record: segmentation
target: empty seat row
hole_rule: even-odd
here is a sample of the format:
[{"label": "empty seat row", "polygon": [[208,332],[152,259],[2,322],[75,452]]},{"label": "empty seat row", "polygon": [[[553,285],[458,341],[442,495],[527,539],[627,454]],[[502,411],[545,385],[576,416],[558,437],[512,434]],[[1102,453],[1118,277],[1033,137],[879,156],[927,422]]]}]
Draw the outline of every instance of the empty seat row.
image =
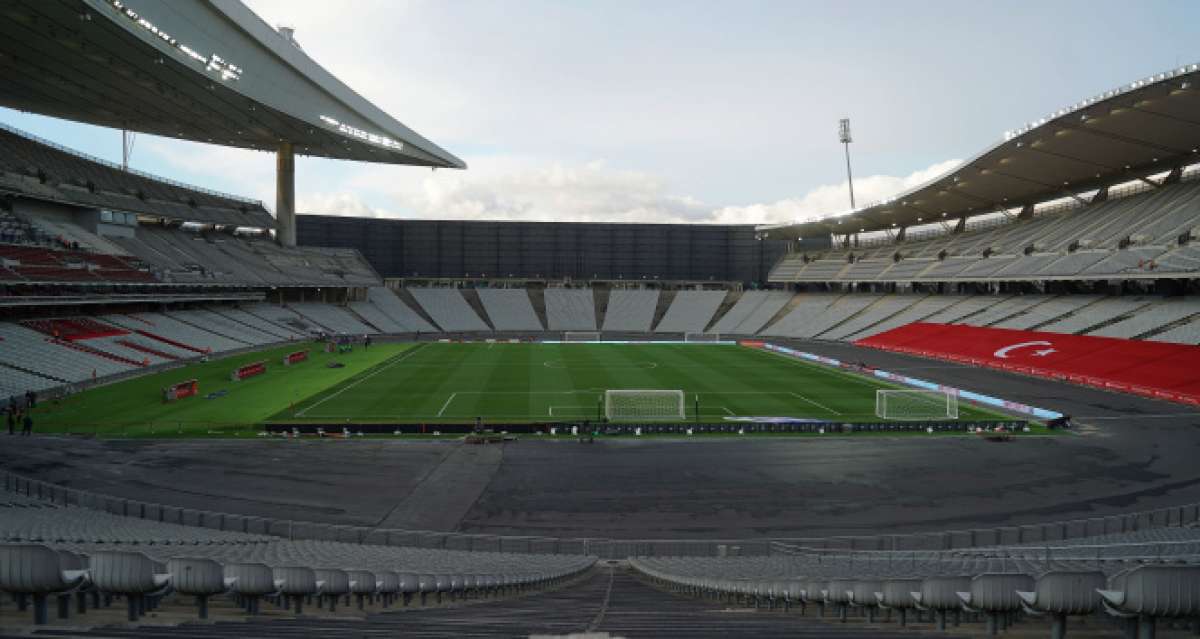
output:
[{"label": "empty seat row", "polygon": [[1065,211],[1049,211],[1028,216],[981,216],[968,220],[964,232],[944,233],[909,240],[889,241],[873,247],[856,247],[789,254],[772,269],[768,280],[776,282],[805,281],[907,281],[984,278],[1015,279],[1118,275],[1133,272],[1196,272],[1200,267],[1193,247],[1179,241],[1192,235],[1200,220],[1200,182],[1191,181],[1148,188],[1146,183],[1133,184],[1133,193],[1125,197],[1113,197]]},{"label": "empty seat row", "polygon": [[366,324],[351,312],[335,305],[318,303],[293,303],[288,306],[313,322],[325,328],[327,332],[352,335],[362,335],[381,332],[375,328]]},{"label": "empty seat row", "polygon": [[830,608],[844,623],[852,611],[872,624],[883,613],[903,627],[912,615],[931,614],[938,630],[946,630],[948,618],[958,625],[964,614],[981,617],[987,634],[995,635],[1020,615],[1049,616],[1051,638],[1060,639],[1067,633],[1067,617],[1107,612],[1132,630],[1137,637],[1153,638],[1156,621],[1163,619],[1190,619],[1200,615],[1200,566],[1193,564],[1159,564],[1139,565],[1112,573],[1075,566],[1060,566],[1037,571],[995,565],[942,562],[938,564],[862,566],[855,568],[852,562],[815,562],[787,570],[762,570],[760,574],[715,563],[706,569],[696,567],[703,561],[659,558],[632,558],[631,566],[649,579],[682,594],[759,606],[799,607],[802,614],[811,604],[821,617]]},{"label": "empty seat row", "polygon": [[482,288],[477,291],[480,299],[496,331],[533,332],[545,330],[534,309],[528,293],[524,288],[503,289],[499,288]]},{"label": "empty seat row", "polygon": [[559,287],[545,289],[544,296],[549,331],[597,331],[597,323],[593,290],[589,288],[564,288]]},{"label": "empty seat row", "polygon": [[711,323],[716,312],[727,296],[727,292],[722,290],[684,290],[676,293],[670,305],[654,330],[659,333],[673,333],[704,332],[707,326]]},{"label": "empty seat row", "polygon": [[59,598],[59,617],[68,617],[70,597],[77,596],[77,612],[86,613],[88,593],[94,595],[93,606],[99,603],[99,595],[125,597],[129,622],[134,622],[160,598],[175,594],[195,597],[198,617],[207,619],[209,598],[226,594],[237,598],[248,614],[257,614],[261,600],[268,599],[302,614],[305,601],[315,599],[333,611],[343,598],[354,597],[361,611],[365,599],[381,599],[385,607],[393,602],[426,604],[429,599],[493,597],[555,585],[589,569],[595,560],[575,557],[549,568],[532,567],[502,572],[464,570],[437,574],[404,571],[400,566],[342,567],[295,565],[271,565],[253,562],[219,562],[209,558],[181,554],[159,561],[141,552],[125,550],[98,550],[84,554],[37,544],[0,544],[0,591],[33,600],[33,623],[39,625],[48,623],[48,597]]},{"label": "empty seat row", "polygon": [[445,332],[478,332],[491,330],[487,325],[470,306],[459,291],[453,288],[435,288],[413,287],[408,289],[421,306]]},{"label": "empty seat row", "polygon": [[391,290],[384,287],[370,287],[368,291],[368,301],[376,307],[389,318],[404,328],[406,332],[424,333],[437,332],[438,329],[427,321],[418,313]]},{"label": "empty seat row", "polygon": [[615,289],[610,292],[606,308],[603,313],[604,320],[600,329],[607,332],[649,332],[659,297],[659,291],[648,289]]}]

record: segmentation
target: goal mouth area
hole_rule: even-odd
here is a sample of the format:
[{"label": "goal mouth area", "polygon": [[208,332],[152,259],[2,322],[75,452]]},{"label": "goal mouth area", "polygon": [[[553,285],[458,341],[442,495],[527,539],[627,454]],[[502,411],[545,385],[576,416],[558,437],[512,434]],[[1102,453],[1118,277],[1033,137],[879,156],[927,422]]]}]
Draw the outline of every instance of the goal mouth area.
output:
[{"label": "goal mouth area", "polygon": [[687,420],[684,391],[680,390],[638,389],[612,389],[604,391],[604,418],[610,422],[675,422]]},{"label": "goal mouth area", "polygon": [[918,421],[959,418],[958,396],[956,392],[947,390],[899,389],[877,389],[875,413],[877,418],[892,421]]},{"label": "goal mouth area", "polygon": [[591,344],[602,341],[599,330],[564,330],[563,335],[563,344]]}]

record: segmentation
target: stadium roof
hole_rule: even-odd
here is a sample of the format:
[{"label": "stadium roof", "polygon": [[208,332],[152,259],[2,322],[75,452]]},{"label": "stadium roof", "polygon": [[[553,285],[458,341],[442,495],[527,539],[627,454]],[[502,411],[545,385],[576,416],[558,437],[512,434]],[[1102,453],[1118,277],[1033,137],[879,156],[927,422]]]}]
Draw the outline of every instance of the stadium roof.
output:
[{"label": "stadium roof", "polygon": [[[305,54],[294,41],[267,25],[238,0],[5,0],[0,6],[0,105],[80,122],[226,146],[275,151],[282,142],[291,142],[297,154],[351,160],[465,169],[463,161],[414,132],[348,88]],[[354,19],[349,5],[343,19]]]},{"label": "stadium roof", "polygon": [[873,203],[850,212],[813,221],[760,226],[758,230],[764,237],[793,239],[884,230],[1017,208],[1079,194],[1087,191],[1160,173],[1200,161],[1200,90],[1200,65],[1192,64],[1142,79],[1082,101],[1004,135],[1004,139],[941,176],[884,201]]}]

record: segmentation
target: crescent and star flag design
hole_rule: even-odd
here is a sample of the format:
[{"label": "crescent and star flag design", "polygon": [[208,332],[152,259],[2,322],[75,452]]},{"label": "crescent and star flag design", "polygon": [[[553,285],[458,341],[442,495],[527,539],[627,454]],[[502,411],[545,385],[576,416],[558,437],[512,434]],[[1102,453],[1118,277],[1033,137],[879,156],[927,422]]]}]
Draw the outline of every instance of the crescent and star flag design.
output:
[{"label": "crescent and star flag design", "polygon": [[1200,404],[1200,346],[1021,330],[916,322],[854,342],[859,345],[1058,379],[1191,404]]}]

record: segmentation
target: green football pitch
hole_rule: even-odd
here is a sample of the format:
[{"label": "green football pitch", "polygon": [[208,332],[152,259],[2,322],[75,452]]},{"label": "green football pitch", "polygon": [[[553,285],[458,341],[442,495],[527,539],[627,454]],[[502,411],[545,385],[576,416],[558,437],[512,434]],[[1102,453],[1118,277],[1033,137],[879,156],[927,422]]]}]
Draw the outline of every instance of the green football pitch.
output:
[{"label": "green football pitch", "polygon": [[[347,354],[314,353],[311,360],[288,368],[276,363],[297,345],[205,363],[100,387],[39,408],[36,415],[38,431],[93,432],[97,434],[219,434],[224,430],[266,423],[468,423],[481,416],[488,424],[592,420],[601,415],[604,392],[610,389],[656,389],[684,391],[686,418],[712,422],[748,417],[785,417],[842,422],[875,421],[875,390],[892,387],[873,379],[742,346],[705,344],[641,344],[429,343],[417,345],[383,343]],[[191,377],[200,381],[200,396],[169,403],[161,402],[162,387]],[[238,365],[259,360],[271,362],[267,374],[237,382],[229,381],[229,372]],[[960,403],[960,420],[1004,418],[996,413]]]},{"label": "green football pitch", "polygon": [[[581,344],[433,343],[408,351],[367,373],[314,396],[272,418],[281,422],[468,422],[479,416],[486,422],[543,422],[602,418],[604,392],[609,389],[682,390],[687,420],[695,419],[698,404],[700,420],[717,422],[734,417],[791,417],[837,421],[875,420],[875,390],[886,387],[866,378],[735,345],[691,344]],[[967,407],[962,416],[968,419],[993,417]]]},{"label": "green football pitch", "polygon": [[[605,390],[623,389],[683,391],[686,417],[712,422],[741,417],[789,417],[836,421],[875,421],[875,390],[890,387],[854,374],[825,368],[742,346],[706,344],[621,344],[437,343],[410,350],[360,376],[312,397],[272,418],[281,422],[469,422],[478,417],[489,423],[565,421],[602,418]],[[998,415],[960,405],[961,419],[991,419]]]}]

